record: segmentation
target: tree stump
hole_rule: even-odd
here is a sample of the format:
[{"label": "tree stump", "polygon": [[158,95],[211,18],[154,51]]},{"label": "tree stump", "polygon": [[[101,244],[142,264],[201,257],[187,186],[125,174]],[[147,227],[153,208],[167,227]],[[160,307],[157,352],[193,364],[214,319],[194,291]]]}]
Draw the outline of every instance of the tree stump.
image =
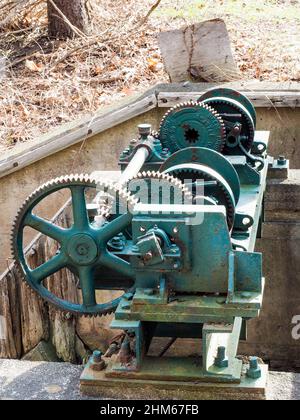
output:
[{"label": "tree stump", "polygon": [[54,38],[65,39],[70,38],[76,36],[76,29],[87,34],[89,21],[88,16],[85,4],[86,2],[82,0],[48,0],[48,30],[49,36]]}]

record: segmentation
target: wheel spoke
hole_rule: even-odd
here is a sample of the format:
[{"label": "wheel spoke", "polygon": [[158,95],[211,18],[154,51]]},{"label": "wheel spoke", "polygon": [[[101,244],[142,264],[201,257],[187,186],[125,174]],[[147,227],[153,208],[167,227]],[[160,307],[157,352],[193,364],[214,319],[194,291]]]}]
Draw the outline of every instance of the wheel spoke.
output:
[{"label": "wheel spoke", "polygon": [[56,225],[30,213],[26,216],[26,218],[23,225],[28,226],[45,235],[59,242],[59,243],[63,243],[62,242],[66,236],[66,230],[57,226]]},{"label": "wheel spoke", "polygon": [[85,192],[85,187],[83,186],[74,186],[71,188],[72,198],[72,203],[74,222],[75,227],[83,230],[87,228],[89,224],[87,209],[86,205]]},{"label": "wheel spoke", "polygon": [[131,278],[134,278],[135,274],[134,270],[132,269],[130,264],[122,259],[107,251],[101,255],[100,262],[107,267],[119,273]]},{"label": "wheel spoke", "polygon": [[80,284],[82,292],[83,304],[86,306],[94,306],[97,304],[96,302],[95,287],[94,280],[93,271],[91,267],[85,266],[86,267],[81,267],[78,269],[79,273],[79,276]]},{"label": "wheel spoke", "polygon": [[51,259],[37,268],[31,271],[31,275],[36,282],[36,283],[40,283],[45,279],[50,276],[54,274],[66,266],[66,261],[65,256],[61,253],[58,254]]},{"label": "wheel spoke", "polygon": [[99,230],[99,234],[98,238],[105,243],[124,230],[130,223],[132,219],[132,215],[129,213],[127,213],[123,215],[110,222],[102,228]]}]

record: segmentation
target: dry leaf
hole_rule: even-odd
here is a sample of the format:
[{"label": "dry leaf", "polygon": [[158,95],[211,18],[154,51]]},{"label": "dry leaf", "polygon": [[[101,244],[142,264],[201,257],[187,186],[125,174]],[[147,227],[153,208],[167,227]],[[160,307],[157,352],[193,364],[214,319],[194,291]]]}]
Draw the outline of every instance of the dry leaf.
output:
[{"label": "dry leaf", "polygon": [[127,96],[131,95],[135,93],[133,89],[126,87],[124,87],[121,92],[122,93],[126,95]]},{"label": "dry leaf", "polygon": [[160,61],[154,58],[148,58],[147,60],[148,64],[148,68],[153,72],[157,72],[162,69],[163,66],[162,63],[158,62]]},{"label": "dry leaf", "polygon": [[30,71],[35,72],[42,72],[44,68],[44,67],[41,63],[37,64],[33,61],[30,60],[26,60],[25,65]]}]

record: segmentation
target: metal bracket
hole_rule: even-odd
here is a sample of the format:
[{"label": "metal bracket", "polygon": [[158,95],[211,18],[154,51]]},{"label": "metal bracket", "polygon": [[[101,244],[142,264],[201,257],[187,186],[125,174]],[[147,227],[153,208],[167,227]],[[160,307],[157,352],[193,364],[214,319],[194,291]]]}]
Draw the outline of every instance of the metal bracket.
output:
[{"label": "metal bracket", "polygon": [[[236,359],[237,352],[242,326],[242,318],[236,317],[234,323],[235,324],[215,324],[211,323],[203,325],[202,353],[203,351],[203,374],[211,379],[214,377],[220,379],[222,378],[227,381],[239,382],[241,380],[242,368],[242,361]],[[220,359],[217,358],[220,354],[220,349],[225,349],[225,357],[224,361],[228,359],[228,363],[224,363],[224,367],[220,367]]]}]

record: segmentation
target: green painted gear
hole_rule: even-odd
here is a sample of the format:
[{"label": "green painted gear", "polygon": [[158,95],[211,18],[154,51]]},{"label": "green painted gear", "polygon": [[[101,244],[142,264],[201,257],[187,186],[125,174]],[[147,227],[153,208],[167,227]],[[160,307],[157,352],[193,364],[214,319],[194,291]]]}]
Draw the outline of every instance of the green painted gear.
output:
[{"label": "green painted gear", "polygon": [[231,98],[223,97],[213,97],[206,99],[203,103],[213,108],[218,114],[222,116],[226,129],[226,133],[225,137],[226,141],[226,144],[224,148],[224,154],[241,154],[241,150],[239,146],[231,147],[229,143],[229,136],[227,139],[227,132],[229,131],[226,126],[226,118],[225,114],[233,114],[237,112],[241,114],[242,120],[242,128],[241,135],[242,139],[241,143],[244,149],[248,152],[251,150],[254,141],[255,131],[255,124],[253,119],[250,113],[246,107],[241,103]]},{"label": "green painted gear", "polygon": [[241,104],[247,109],[251,116],[253,120],[255,125],[256,125],[257,118],[256,111],[254,106],[248,97],[238,91],[231,88],[227,88],[217,87],[218,88],[213,88],[205,92],[198,100],[199,102],[203,102],[207,99],[218,97],[222,97],[235,100]]},{"label": "green painted gear", "polygon": [[159,135],[163,148],[169,149],[170,153],[189,147],[206,147],[221,152],[225,144],[225,139],[226,135],[225,126],[222,119],[214,109],[206,104],[191,101],[179,104],[168,111],[163,118],[160,125]]},{"label": "green painted gear", "polygon": [[[122,297],[102,304],[96,304],[95,287],[95,272],[104,265],[130,278],[135,278],[129,263],[115,256],[107,251],[107,244],[110,239],[130,225],[132,217],[129,212],[100,227],[95,226],[89,221],[85,198],[85,189],[89,188],[116,191],[123,200],[134,206],[137,200],[126,190],[121,188],[113,183],[92,179],[87,175],[71,175],[52,180],[39,188],[29,196],[20,209],[14,221],[11,236],[12,253],[15,261],[16,267],[24,281],[44,299],[62,311],[78,315],[89,316],[106,315],[112,313],[117,307]],[[63,229],[51,222],[40,218],[33,213],[34,208],[45,198],[53,193],[66,188],[70,189],[72,196],[72,205],[74,218],[73,225],[68,229]],[[59,243],[60,247],[57,253],[54,257],[37,268],[32,270],[27,264],[23,243],[23,231],[26,226],[30,227]],[[83,304],[76,304],[59,298],[48,290],[43,284],[44,280],[64,268],[70,269],[79,279],[83,297]],[[125,293],[132,290],[126,289]]]},{"label": "green painted gear", "polygon": [[[170,186],[174,188],[174,193],[173,197],[181,198],[181,204],[188,203],[192,203],[193,198],[189,188],[184,185],[181,180],[169,174],[156,171],[143,171],[138,174],[127,182],[130,189],[130,193],[135,197],[137,197],[135,192],[132,190],[136,187],[139,187],[139,181],[145,181],[148,183],[152,181],[159,181],[161,186],[166,185],[166,187]],[[148,194],[148,202],[150,201],[151,204],[170,204],[168,203],[161,203],[161,197],[153,197],[153,190],[152,194]],[[137,200],[141,202],[141,198]],[[175,204],[180,204],[176,202]],[[150,192],[150,190],[147,191]]]},{"label": "green painted gear", "polygon": [[189,164],[184,164],[176,165],[166,170],[166,173],[179,178],[183,182],[189,179],[193,182],[197,180],[203,180],[206,182],[215,182],[216,185],[208,187],[212,191],[208,194],[204,190],[204,197],[207,196],[207,198],[216,200],[216,204],[225,206],[226,210],[228,228],[231,231],[234,225],[235,213],[235,200],[234,195],[230,186],[225,179],[220,174],[210,167],[204,165],[191,163]]}]

